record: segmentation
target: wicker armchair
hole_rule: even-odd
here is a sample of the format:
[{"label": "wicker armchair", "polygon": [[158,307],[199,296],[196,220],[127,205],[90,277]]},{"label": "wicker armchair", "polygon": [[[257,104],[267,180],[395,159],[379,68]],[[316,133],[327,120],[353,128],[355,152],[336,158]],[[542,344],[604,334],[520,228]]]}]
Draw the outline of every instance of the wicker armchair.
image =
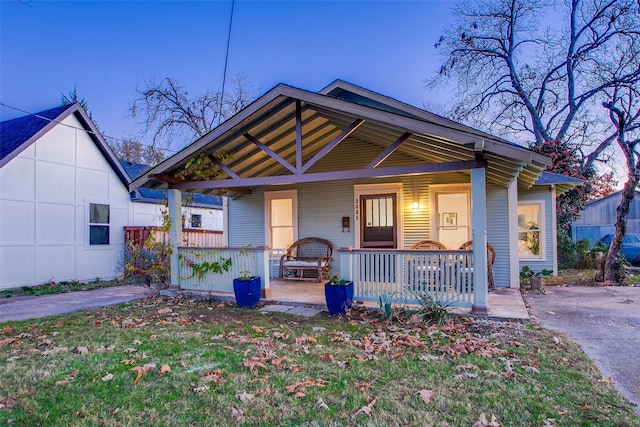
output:
[{"label": "wicker armchair", "polygon": [[445,250],[447,249],[445,245],[437,241],[431,240],[422,240],[414,243],[408,248],[411,250]]},{"label": "wicker armchair", "polygon": [[[492,245],[487,243],[487,270],[488,290],[491,291],[495,289],[495,284],[494,280],[493,267],[492,267],[495,262],[496,256],[495,250]],[[458,248],[461,250],[473,250],[473,241],[467,241]]]},{"label": "wicker armchair", "polygon": [[303,238],[293,243],[287,250],[286,254],[282,255],[280,262],[279,274],[279,278],[285,280],[310,280],[319,282],[329,278],[330,261],[332,260],[333,250],[333,245],[328,240],[320,238]]}]

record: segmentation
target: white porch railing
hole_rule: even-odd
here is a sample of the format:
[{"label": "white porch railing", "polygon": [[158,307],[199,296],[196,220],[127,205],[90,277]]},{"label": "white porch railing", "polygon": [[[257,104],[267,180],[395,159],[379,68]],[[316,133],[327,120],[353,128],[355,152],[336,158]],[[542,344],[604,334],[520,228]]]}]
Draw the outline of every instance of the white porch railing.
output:
[{"label": "white porch railing", "polygon": [[341,277],[354,281],[354,300],[378,302],[381,297],[395,302],[413,304],[418,303],[418,297],[428,295],[435,301],[452,306],[461,307],[471,307],[473,303],[473,278],[472,251],[448,250],[427,251],[422,250],[346,249],[339,249],[341,270]]},{"label": "white porch railing", "polygon": [[[179,284],[182,289],[191,290],[219,292],[233,292],[233,279],[239,277],[242,272],[247,272],[252,276],[260,276],[262,280],[262,290],[269,289],[269,256],[271,252],[269,248],[208,248],[178,247],[179,261]],[[194,273],[193,264],[217,263],[221,265],[230,259],[228,271],[219,272],[207,271],[200,278]]]}]

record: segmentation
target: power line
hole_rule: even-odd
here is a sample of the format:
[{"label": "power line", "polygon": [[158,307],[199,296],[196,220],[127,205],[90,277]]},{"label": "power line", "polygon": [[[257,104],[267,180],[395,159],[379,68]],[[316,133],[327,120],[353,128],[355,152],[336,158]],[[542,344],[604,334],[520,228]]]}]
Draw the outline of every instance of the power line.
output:
[{"label": "power line", "polygon": [[225,60],[224,67],[222,87],[221,93],[220,104],[220,108],[218,116],[218,125],[220,125],[222,118],[222,112],[226,81],[228,62],[230,49],[230,45],[232,29],[232,25],[234,13],[235,0],[232,0],[230,19],[229,26],[227,44]]},{"label": "power line", "polygon": [[[124,139],[111,136],[101,133],[99,134],[89,129],[87,129],[68,124],[57,120],[42,116],[36,113],[32,113],[26,110],[0,102],[0,106],[12,109],[23,113],[27,115],[51,122],[73,129],[83,131],[96,136],[102,136],[105,140],[108,139],[124,143],[135,142],[131,139]],[[172,150],[167,148],[153,147],[156,150],[160,150],[168,152],[175,153],[179,150]],[[139,141],[134,141],[145,147],[152,147],[151,145],[147,145]]]}]

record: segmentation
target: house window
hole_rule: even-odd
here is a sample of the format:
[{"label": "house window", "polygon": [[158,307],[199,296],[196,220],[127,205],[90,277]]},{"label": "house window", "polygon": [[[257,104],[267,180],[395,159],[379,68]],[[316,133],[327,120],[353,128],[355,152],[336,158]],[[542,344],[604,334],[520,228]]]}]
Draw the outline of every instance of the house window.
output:
[{"label": "house window", "polygon": [[542,215],[543,210],[542,206],[542,202],[530,202],[528,203],[520,203],[518,206],[518,251],[520,259],[539,259],[543,258],[544,250],[544,239]]},{"label": "house window", "polygon": [[278,191],[265,193],[267,227],[266,234],[266,239],[269,245],[274,249],[287,249],[297,238],[297,193],[294,191]]},{"label": "house window", "polygon": [[202,215],[196,214],[192,214],[191,217],[191,228],[201,228],[202,226]]},{"label": "house window", "polygon": [[90,245],[109,245],[110,227],[110,207],[106,204],[98,204],[90,203],[89,222],[89,241]]}]

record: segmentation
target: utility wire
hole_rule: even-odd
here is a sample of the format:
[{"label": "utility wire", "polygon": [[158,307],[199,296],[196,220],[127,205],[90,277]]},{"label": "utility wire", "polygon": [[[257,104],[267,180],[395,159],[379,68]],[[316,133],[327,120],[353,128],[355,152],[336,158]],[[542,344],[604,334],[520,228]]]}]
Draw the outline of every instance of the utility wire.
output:
[{"label": "utility wire", "polygon": [[222,114],[224,97],[226,81],[228,63],[229,57],[231,36],[232,32],[232,27],[234,12],[235,0],[232,0],[230,19],[229,24],[227,44],[223,76],[221,95],[220,104],[220,108],[218,118],[218,125],[220,125],[222,118]]},{"label": "utility wire", "polygon": [[[40,119],[55,123],[72,129],[83,131],[96,136],[102,136],[103,138],[126,143],[133,142],[141,143],[140,144],[145,147],[151,147],[150,145],[146,145],[139,141],[135,141],[131,139],[124,139],[111,136],[101,133],[99,134],[89,129],[87,129],[68,124],[57,120],[45,117],[35,113],[32,113],[26,110],[0,102],[0,106],[15,110]],[[175,153],[179,150],[172,150],[167,148],[153,147],[155,149]]]}]

